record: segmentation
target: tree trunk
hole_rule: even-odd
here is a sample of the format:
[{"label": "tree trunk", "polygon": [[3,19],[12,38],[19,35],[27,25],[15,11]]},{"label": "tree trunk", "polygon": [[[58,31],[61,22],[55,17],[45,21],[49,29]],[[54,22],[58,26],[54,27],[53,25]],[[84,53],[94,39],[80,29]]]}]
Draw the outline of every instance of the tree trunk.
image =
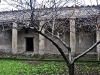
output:
[{"label": "tree trunk", "polygon": [[68,69],[69,67],[69,75],[74,75],[74,63],[70,64],[69,63]]}]

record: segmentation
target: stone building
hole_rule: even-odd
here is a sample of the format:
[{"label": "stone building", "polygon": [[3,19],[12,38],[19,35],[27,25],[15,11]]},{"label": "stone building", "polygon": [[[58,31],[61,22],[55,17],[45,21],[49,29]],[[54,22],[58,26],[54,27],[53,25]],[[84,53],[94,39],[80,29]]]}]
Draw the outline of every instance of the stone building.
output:
[{"label": "stone building", "polygon": [[[6,11],[4,12],[0,12],[0,44],[0,51],[8,53],[26,53],[43,54],[59,54],[59,51],[46,39],[42,36],[34,32],[34,30],[27,28],[29,17],[27,14],[28,13],[31,11]],[[57,17],[62,18],[69,18],[70,31],[73,31],[71,32],[67,32],[62,36],[66,43],[71,47],[72,51],[72,53],[76,54],[84,52],[87,49],[91,46],[97,41],[100,40],[100,31],[96,31],[95,34],[88,37],[84,37],[85,33],[79,32],[79,34],[76,33],[76,29],[72,26],[76,26],[76,22],[78,18],[82,18],[86,19],[87,17],[88,16],[93,15],[91,16],[98,15],[99,11],[97,7],[93,7],[91,11],[89,8],[91,7],[83,7],[77,8],[73,7],[65,7],[67,8],[62,8],[63,11],[61,12],[64,12]],[[38,18],[40,26],[45,20],[45,18],[47,19],[51,17],[49,16],[45,15]],[[67,54],[67,50],[64,47],[57,39],[53,37],[53,38],[63,49],[66,54]],[[98,45],[97,48],[96,48],[92,51],[89,53],[100,53],[100,49],[99,51],[100,45]],[[41,9],[43,10],[40,12],[39,12],[42,16],[42,13],[47,9]],[[21,26],[22,29],[17,29],[16,30],[17,26]],[[100,20],[98,16],[95,16],[98,17],[97,19],[98,24]],[[21,22],[25,23],[24,27],[23,25],[22,27]],[[72,13],[75,15],[70,15]],[[50,11],[51,10],[47,11],[50,12]],[[77,12],[81,11],[80,12],[80,13]],[[9,28],[12,27],[12,29]],[[74,14],[73,12],[74,9]],[[24,16],[24,20],[23,18]],[[25,27],[26,25],[26,29]],[[7,31],[6,29],[7,27]],[[84,36],[81,36],[82,35]]]}]

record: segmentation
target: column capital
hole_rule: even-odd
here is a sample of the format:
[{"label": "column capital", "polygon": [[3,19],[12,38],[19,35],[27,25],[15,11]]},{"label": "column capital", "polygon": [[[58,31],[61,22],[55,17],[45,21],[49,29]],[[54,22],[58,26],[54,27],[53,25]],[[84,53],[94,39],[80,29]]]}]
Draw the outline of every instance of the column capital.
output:
[{"label": "column capital", "polygon": [[17,27],[17,23],[15,22],[11,22],[13,23],[12,27],[16,29]]},{"label": "column capital", "polygon": [[75,20],[76,18],[77,17],[73,17],[69,18],[69,20]]},{"label": "column capital", "polygon": [[44,21],[40,21],[40,26],[44,25]]}]

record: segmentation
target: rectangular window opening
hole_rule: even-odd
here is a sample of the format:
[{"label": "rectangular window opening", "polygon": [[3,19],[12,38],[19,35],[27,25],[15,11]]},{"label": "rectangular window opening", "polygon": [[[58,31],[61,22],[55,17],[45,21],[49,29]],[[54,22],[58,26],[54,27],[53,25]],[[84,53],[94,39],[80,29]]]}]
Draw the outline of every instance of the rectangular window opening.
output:
[{"label": "rectangular window opening", "polygon": [[33,45],[34,47],[33,41],[33,37],[27,37],[26,40],[26,51],[34,51]]},{"label": "rectangular window opening", "polygon": [[25,33],[28,34],[29,33],[29,29],[27,29],[29,28],[25,29]]}]

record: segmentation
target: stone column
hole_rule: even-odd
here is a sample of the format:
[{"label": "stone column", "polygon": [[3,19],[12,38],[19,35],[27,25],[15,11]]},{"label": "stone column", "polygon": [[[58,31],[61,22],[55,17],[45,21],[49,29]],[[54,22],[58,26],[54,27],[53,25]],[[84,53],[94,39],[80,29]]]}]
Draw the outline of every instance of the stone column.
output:
[{"label": "stone column", "polygon": [[76,36],[75,23],[75,18],[70,18],[70,44],[72,55],[75,55],[76,49]]},{"label": "stone column", "polygon": [[[43,36],[39,34],[39,54],[42,55],[44,54],[45,44],[45,40],[44,36]],[[41,28],[41,27],[44,23],[42,20],[40,23],[40,30]],[[44,29],[42,29],[42,33],[45,33]]]},{"label": "stone column", "polygon": [[16,30],[17,25],[14,21],[13,23],[13,27],[12,32],[12,54],[16,54],[17,52],[17,36],[18,38],[17,33],[17,28]]},{"label": "stone column", "polygon": [[[97,20],[97,24],[96,28],[97,26],[96,35],[96,41],[99,41],[100,39],[100,27],[99,29],[100,25],[100,15]],[[99,61],[100,55],[100,43],[99,45],[98,43],[97,48],[98,59]]]}]

